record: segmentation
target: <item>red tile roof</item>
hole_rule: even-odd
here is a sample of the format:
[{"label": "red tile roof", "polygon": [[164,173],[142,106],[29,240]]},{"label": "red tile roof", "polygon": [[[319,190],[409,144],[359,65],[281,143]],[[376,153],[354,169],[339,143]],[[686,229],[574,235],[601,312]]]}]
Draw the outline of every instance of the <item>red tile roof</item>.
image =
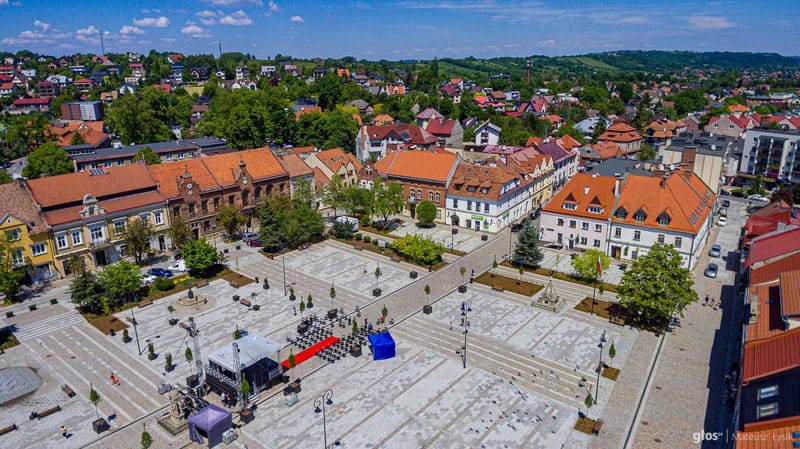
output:
[{"label": "red tile roof", "polygon": [[757,268],[753,268],[750,273],[750,285],[757,285],[779,280],[781,273],[789,271],[800,270],[800,252],[776,261],[766,263]]},{"label": "red tile roof", "polygon": [[746,338],[746,342],[752,342],[773,336],[785,332],[784,323],[781,316],[780,289],[777,281],[772,283],[751,287],[751,309],[757,308],[758,317],[755,323],[747,324]]},{"label": "red tile roof", "polygon": [[241,162],[245,162],[246,170],[255,181],[288,175],[287,173],[274,154],[268,147],[257,149],[220,154],[203,158],[201,160],[216,179],[218,183],[224,186],[232,185],[237,183],[236,177],[239,172]]},{"label": "red tile roof", "polygon": [[761,262],[775,260],[800,252],[800,227],[790,226],[785,229],[775,231],[756,238],[751,241],[747,258],[745,263],[746,267],[752,267]]},{"label": "red tile roof", "polygon": [[428,125],[425,130],[430,133],[439,136],[448,136],[452,135],[453,130],[456,120],[452,119],[433,119]]},{"label": "red tile roof", "polygon": [[446,183],[457,160],[457,155],[446,151],[437,151],[403,150],[405,151],[394,151],[375,163],[376,170],[384,177],[398,177],[423,180],[435,182]]},{"label": "red tile roof", "polygon": [[800,440],[792,437],[793,433],[800,432],[800,415],[772,420],[744,424],[744,430],[736,432],[736,449],[794,449],[793,443]]},{"label": "red tile roof", "polygon": [[[105,174],[93,175],[88,171],[52,176],[48,176],[27,181],[33,197],[44,209],[77,202],[82,202],[85,194],[91,194],[99,200],[104,197],[152,189],[156,184],[148,174],[146,168],[140,163],[121,166],[107,167],[102,168]],[[167,166],[174,164],[161,164]]]},{"label": "red tile roof", "polygon": [[504,195],[512,195],[521,191],[534,180],[534,176],[522,176],[514,172],[505,164],[499,163],[494,166],[484,164],[480,165],[463,163],[458,165],[452,178],[450,186],[447,191],[448,195],[454,195],[489,199],[497,202],[503,192],[503,187],[517,179],[518,183],[507,191]]},{"label": "red tile roof", "polygon": [[622,122],[618,122],[609,127],[607,130],[598,137],[598,141],[607,141],[623,143],[638,141],[643,139],[633,127]]},{"label": "red tile roof", "polygon": [[38,105],[49,105],[51,100],[50,98],[25,98],[21,99],[14,100],[14,106]]},{"label": "red tile roof", "polygon": [[220,187],[218,182],[200,158],[188,159],[180,162],[166,163],[149,166],[148,169],[153,179],[157,181],[159,185],[159,189],[166,197],[170,198],[179,196],[180,177],[187,173],[191,175],[193,182],[199,186],[201,192],[217,189]]},{"label": "red tile roof", "polygon": [[314,180],[315,187],[318,192],[320,188],[324,188],[330,181],[326,174],[319,168],[313,168]]},{"label": "red tile roof", "polygon": [[[106,214],[110,214],[152,205],[165,204],[166,202],[165,197],[159,192],[155,190],[148,192],[130,195],[126,195],[121,197],[98,201],[97,205],[104,209]],[[50,225],[55,226],[81,220],[80,212],[85,206],[80,205],[43,213],[45,218]]]},{"label": "red tile roof", "polygon": [[800,318],[800,270],[783,272],[780,276],[781,310],[783,316]]},{"label": "red tile roof", "polygon": [[306,146],[304,147],[297,147],[291,148],[287,151],[289,155],[290,154],[300,155],[301,154],[309,154],[313,152],[314,152],[315,148],[314,146]]},{"label": "red tile roof", "polygon": [[39,234],[48,230],[47,223],[42,219],[37,206],[29,191],[18,181],[5,184],[0,184],[0,209],[3,215],[0,215],[0,220],[5,221],[5,216],[10,215],[15,217],[28,225],[28,234],[33,235]]},{"label": "red tile roof", "polygon": [[[584,173],[578,173],[544,206],[543,211],[561,215],[576,216],[597,220],[607,220],[613,211],[615,199],[614,192],[616,178],[612,176],[603,176]],[[598,206],[602,208],[602,213],[591,213],[587,210],[591,206]],[[574,209],[565,209],[564,204],[574,204],[578,206]]]},{"label": "red tile roof", "polygon": [[745,385],[752,381],[788,370],[800,367],[800,328],[796,328],[777,335],[750,343],[745,344],[743,361],[742,384]]},{"label": "red tile roof", "polygon": [[334,148],[332,149],[326,150],[315,153],[315,157],[328,167],[332,172],[337,173],[342,166],[352,163],[355,171],[361,170],[361,163],[350,153],[346,153],[340,148]]},{"label": "red tile roof", "polygon": [[313,175],[313,170],[300,157],[295,154],[287,154],[280,157],[280,161],[283,166],[291,178]]},{"label": "red tile roof", "polygon": [[624,153],[623,149],[620,146],[613,142],[608,141],[606,142],[600,142],[591,146],[598,154],[601,160],[622,156]]}]

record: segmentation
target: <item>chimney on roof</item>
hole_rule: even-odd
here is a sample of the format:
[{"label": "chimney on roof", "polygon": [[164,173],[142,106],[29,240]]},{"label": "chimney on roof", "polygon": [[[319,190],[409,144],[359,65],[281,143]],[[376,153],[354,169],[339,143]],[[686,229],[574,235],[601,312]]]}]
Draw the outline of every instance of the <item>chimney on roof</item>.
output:
[{"label": "chimney on roof", "polygon": [[615,181],[614,190],[614,195],[615,197],[619,195],[621,179],[620,177],[616,177]]},{"label": "chimney on roof", "polygon": [[666,186],[666,183],[669,178],[669,173],[666,173],[662,175],[660,182],[660,186],[663,190]]},{"label": "chimney on roof", "polygon": [[686,147],[681,154],[681,164],[685,164],[691,170],[693,169],[696,158],[697,148],[691,147]]},{"label": "chimney on roof", "polygon": [[584,189],[584,196],[587,196],[589,194],[590,190],[590,186],[585,186]]}]

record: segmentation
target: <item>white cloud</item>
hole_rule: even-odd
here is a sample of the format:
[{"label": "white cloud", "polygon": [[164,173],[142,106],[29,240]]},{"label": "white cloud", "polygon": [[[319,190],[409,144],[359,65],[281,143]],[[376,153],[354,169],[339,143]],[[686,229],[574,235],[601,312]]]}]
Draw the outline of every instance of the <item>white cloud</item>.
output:
[{"label": "white cloud", "polygon": [[164,16],[159,17],[147,17],[140,19],[134,19],[132,23],[136,26],[145,27],[152,27],[163,28],[168,26],[170,22],[168,18]]},{"label": "white cloud", "polygon": [[171,44],[177,42],[177,39],[175,38],[163,37],[159,39],[160,41]]},{"label": "white cloud", "polygon": [[299,23],[303,23],[306,21],[301,16],[295,15],[297,16],[292,16],[290,20],[291,20],[291,22]]},{"label": "white cloud", "polygon": [[0,6],[7,6],[9,5],[9,1],[7,0],[0,0]]},{"label": "white cloud", "polygon": [[730,21],[725,17],[718,16],[698,15],[688,17],[689,24],[696,30],[720,30],[730,28],[736,25]]},{"label": "white cloud", "polygon": [[250,5],[263,6],[263,0],[200,0],[206,3],[216,6],[223,6],[246,5]]},{"label": "white cloud", "polygon": [[181,33],[193,37],[206,37],[210,34],[204,29],[198,26],[192,22],[188,21],[186,26],[181,29]]},{"label": "white cloud", "polygon": [[128,25],[124,25],[120,30],[119,33],[123,35],[127,35],[132,34],[141,35],[145,34],[145,31],[135,26]]},{"label": "white cloud", "polygon": [[244,26],[251,25],[252,21],[242,9],[231,14],[221,18],[218,23],[232,26]]},{"label": "white cloud", "polygon": [[50,25],[51,24],[47,23],[37,20],[34,21],[34,26],[40,28],[44,31],[46,31],[49,29]]},{"label": "white cloud", "polygon": [[271,0],[270,0],[268,4],[268,7],[271,12],[279,12],[280,10],[278,4]]},{"label": "white cloud", "polygon": [[157,14],[161,13],[161,10],[159,9],[143,9],[140,11],[144,14]]},{"label": "white cloud", "polygon": [[37,30],[38,31],[27,30],[20,32],[17,36],[7,37],[1,40],[0,43],[7,45],[55,45],[58,41],[68,39],[72,37],[71,33],[63,33],[57,32],[49,33]]},{"label": "white cloud", "polygon": [[83,29],[79,29],[76,31],[77,35],[83,35],[85,36],[99,34],[99,29],[98,29],[93,25],[89,25],[88,27]]},{"label": "white cloud", "polygon": [[202,10],[195,14],[201,19],[199,19],[202,24],[210,26],[217,25],[220,18],[224,17],[225,14],[221,11]]}]

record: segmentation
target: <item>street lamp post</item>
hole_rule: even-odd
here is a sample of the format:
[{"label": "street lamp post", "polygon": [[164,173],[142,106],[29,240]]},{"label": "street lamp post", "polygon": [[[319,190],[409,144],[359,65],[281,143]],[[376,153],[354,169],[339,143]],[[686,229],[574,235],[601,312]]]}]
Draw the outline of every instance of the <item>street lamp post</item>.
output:
[{"label": "street lamp post", "polygon": [[285,255],[281,254],[282,263],[283,275],[284,295],[284,296],[287,294],[288,290],[288,286],[286,282],[286,274],[285,259]]},{"label": "street lamp post", "polygon": [[606,331],[604,330],[598,346],[600,350],[600,356],[598,366],[596,370],[597,375],[596,384],[596,388],[594,400],[596,404],[598,400],[599,388],[600,376],[602,369],[603,361],[602,363],[603,348],[606,341]]},{"label": "street lamp post", "polygon": [[141,349],[140,344],[137,327],[137,322],[134,313],[133,308],[131,308],[131,322],[134,328],[135,338],[136,338],[138,354],[141,355],[142,353]]},{"label": "street lamp post", "polygon": [[314,413],[322,413],[323,417],[323,426],[324,448],[326,449],[328,448],[327,441],[326,416],[326,405],[328,406],[333,405],[332,398],[333,394],[332,390],[328,390],[323,393],[314,400]]},{"label": "street lamp post", "polygon": [[472,311],[471,306],[471,301],[467,300],[462,302],[461,307],[462,325],[464,329],[463,331],[464,339],[464,343],[462,347],[455,352],[460,355],[462,360],[462,364],[464,369],[466,368],[467,350],[467,341],[468,329],[470,324],[469,322],[468,313]]}]

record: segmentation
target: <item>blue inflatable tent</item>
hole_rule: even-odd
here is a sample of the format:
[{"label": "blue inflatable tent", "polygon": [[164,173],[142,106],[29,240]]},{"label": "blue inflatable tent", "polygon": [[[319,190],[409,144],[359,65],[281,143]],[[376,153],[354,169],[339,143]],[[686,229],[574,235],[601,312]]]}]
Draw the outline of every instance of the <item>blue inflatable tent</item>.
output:
[{"label": "blue inflatable tent", "polygon": [[389,332],[383,332],[385,333],[373,334],[368,336],[370,344],[373,350],[373,360],[383,360],[395,357],[395,342]]}]

